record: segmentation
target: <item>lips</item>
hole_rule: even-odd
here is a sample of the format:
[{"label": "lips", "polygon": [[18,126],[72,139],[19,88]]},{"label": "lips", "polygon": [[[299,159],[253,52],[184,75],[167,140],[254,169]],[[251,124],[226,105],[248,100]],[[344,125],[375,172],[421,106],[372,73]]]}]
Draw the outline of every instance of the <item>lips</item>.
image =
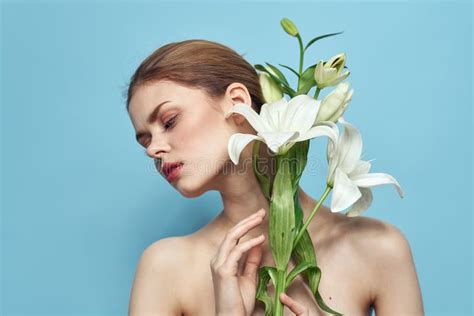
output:
[{"label": "lips", "polygon": [[178,162],[174,162],[176,163],[164,163],[161,168],[161,172],[163,173],[166,178],[169,178],[169,176],[173,171],[176,168],[182,165],[182,163]]}]

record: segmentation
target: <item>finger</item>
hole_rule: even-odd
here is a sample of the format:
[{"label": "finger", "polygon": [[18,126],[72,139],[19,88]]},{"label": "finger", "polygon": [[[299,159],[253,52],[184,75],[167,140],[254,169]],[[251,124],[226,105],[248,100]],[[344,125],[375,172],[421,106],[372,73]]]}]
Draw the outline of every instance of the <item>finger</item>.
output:
[{"label": "finger", "polygon": [[262,222],[262,218],[257,216],[245,223],[237,227],[237,226],[228,232],[222,243],[220,251],[220,256],[221,262],[225,261],[234,247],[241,243],[240,239],[247,234],[250,230],[254,228]]},{"label": "finger", "polygon": [[258,211],[251,215],[243,219],[234,226],[233,229],[245,224],[257,217],[264,217],[266,212],[265,213],[265,209],[262,208],[258,210]]},{"label": "finger", "polygon": [[[265,212],[262,212],[263,209],[261,209],[252,215],[244,219],[233,227],[232,229],[237,229],[242,226],[244,226],[258,218],[262,218],[263,219]],[[240,238],[237,238],[235,242],[236,245],[239,244]]]},{"label": "finger", "polygon": [[238,267],[239,261],[242,257],[245,252],[255,246],[263,242],[265,238],[263,234],[259,236],[246,241],[240,244],[234,248],[223,265],[223,269],[230,275],[235,276],[238,274]]},{"label": "finger", "polygon": [[234,227],[234,228],[229,231],[218,249],[217,260],[216,259],[217,264],[222,264],[226,260],[233,248],[237,245],[237,241],[242,237],[250,230],[257,226],[262,222],[263,218],[259,216],[257,216],[245,223]]},{"label": "finger", "polygon": [[[236,229],[243,225],[244,225],[258,217],[262,217],[263,218],[266,212],[265,209],[262,208],[258,210],[258,211],[251,215],[243,219],[239,222],[233,227],[232,228],[226,236],[227,238],[231,231]],[[225,240],[225,239],[225,237],[221,244],[221,247]],[[239,238],[237,238],[236,243],[237,244]]]},{"label": "finger", "polygon": [[283,304],[288,307],[291,311],[295,313],[296,316],[309,316],[309,312],[308,309],[298,302],[294,300],[285,293],[281,293],[280,295],[280,299]]},{"label": "finger", "polygon": [[261,243],[260,243],[255,246],[251,248],[248,252],[247,258],[245,264],[244,271],[242,275],[250,278],[256,281],[257,271],[261,262],[262,256],[262,250]]}]

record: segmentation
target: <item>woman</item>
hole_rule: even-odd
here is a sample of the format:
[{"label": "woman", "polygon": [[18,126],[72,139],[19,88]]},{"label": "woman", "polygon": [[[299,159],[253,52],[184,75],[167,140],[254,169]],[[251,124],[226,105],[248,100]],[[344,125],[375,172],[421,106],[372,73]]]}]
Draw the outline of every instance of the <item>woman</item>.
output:
[{"label": "woman", "polygon": [[[196,232],[186,236],[164,238],[155,242],[145,250],[138,265],[132,289],[129,310],[129,315],[264,315],[264,306],[255,297],[258,266],[275,265],[270,251],[267,234],[269,205],[260,188],[251,168],[252,146],[245,146],[237,166],[231,162],[227,151],[228,138],[235,133],[256,133],[246,120],[236,113],[227,118],[225,114],[235,103],[245,103],[258,112],[264,102],[257,73],[239,54],[224,45],[204,40],[188,40],[166,45],[157,50],[144,61],[132,76],[128,91],[127,108],[139,142],[154,161],[158,170],[176,190],[186,197],[196,197],[210,190],[218,190],[222,198],[223,210],[208,224]],[[316,249],[322,276],[319,289],[326,303],[332,308],[346,315],[369,315],[372,307],[378,315],[423,315],[422,298],[409,244],[397,228],[381,221],[365,217],[349,217],[331,211],[322,205],[308,228]],[[326,315],[317,305],[308,287],[299,275],[280,299],[285,306],[285,315]],[[298,192],[306,219],[317,202],[300,188]],[[262,142],[261,154],[271,162],[273,157]],[[273,163],[269,163],[268,176],[274,175]],[[295,266],[290,261],[289,270]],[[271,285],[268,292],[274,294]]]}]

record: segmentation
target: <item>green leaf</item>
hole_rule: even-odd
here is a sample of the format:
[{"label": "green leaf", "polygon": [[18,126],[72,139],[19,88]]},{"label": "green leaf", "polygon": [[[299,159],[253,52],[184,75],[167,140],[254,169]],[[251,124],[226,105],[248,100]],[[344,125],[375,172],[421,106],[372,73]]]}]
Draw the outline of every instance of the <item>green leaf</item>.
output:
[{"label": "green leaf", "polygon": [[297,147],[295,149],[295,156],[298,163],[295,166],[294,174],[295,176],[292,183],[295,193],[297,190],[297,188],[301,177],[305,167],[307,163],[307,158],[310,144],[310,140],[304,140],[306,141],[299,142]]},{"label": "green leaf", "polygon": [[294,279],[301,273],[309,269],[316,269],[316,265],[314,263],[306,262],[299,262],[286,277],[285,287],[285,291]]},{"label": "green leaf", "polygon": [[307,157],[310,143],[309,139],[304,141],[295,143],[286,154],[290,163],[290,169],[292,181],[293,192],[297,191],[299,181],[301,177],[307,162]]},{"label": "green leaf", "polygon": [[281,66],[289,70],[295,74],[299,79],[300,77],[300,76],[298,72],[292,68],[288,66],[282,64],[278,64]]},{"label": "green leaf", "polygon": [[269,242],[276,266],[277,270],[285,271],[291,255],[295,236],[295,216],[290,169],[290,165],[284,155],[277,157],[277,163],[278,169],[273,183],[272,196],[270,203],[269,226]]},{"label": "green leaf", "polygon": [[343,314],[333,310],[328,306],[325,303],[320,294],[318,289],[321,277],[321,271],[317,264],[316,255],[312,241],[310,235],[306,229],[298,243],[294,247],[292,254],[292,257],[296,265],[303,262],[314,264],[315,268],[306,269],[301,273],[304,279],[308,284],[320,308],[327,312],[338,316]]},{"label": "green leaf", "polygon": [[275,267],[268,267],[267,271],[271,279],[273,284],[276,285],[277,281],[277,271]]},{"label": "green leaf", "polygon": [[272,279],[272,282],[276,282],[276,270],[274,267],[264,266],[259,268],[258,274],[259,278],[258,281],[256,294],[256,298],[264,303],[265,307],[265,316],[273,316],[273,303],[272,298],[268,295],[267,286],[270,279]]},{"label": "green leaf", "polygon": [[293,97],[296,93],[291,87],[272,73],[267,68],[260,64],[257,64],[253,66],[258,70],[266,73],[270,75],[270,76],[273,80],[281,85],[281,87],[280,87],[284,93],[288,94],[291,97]]},{"label": "green leaf", "polygon": [[337,35],[343,33],[343,31],[340,32],[327,34],[314,38],[307,43],[304,49],[305,52],[312,44],[313,44],[317,41],[324,38]]},{"label": "green leaf", "polygon": [[259,141],[255,141],[253,146],[252,163],[253,168],[254,172],[262,190],[262,191],[267,199],[270,200],[271,196],[271,182],[267,176],[260,171],[258,167],[259,151],[261,142]]},{"label": "green leaf", "polygon": [[288,95],[291,97],[289,98],[294,98],[292,97],[296,96],[296,91],[292,90],[294,89],[284,87],[283,89],[282,87],[282,91]]},{"label": "green leaf", "polygon": [[265,64],[273,70],[280,80],[282,80],[288,87],[289,85],[289,84],[283,73],[277,68],[269,63],[265,62]]},{"label": "green leaf", "polygon": [[[289,87],[288,83],[281,79],[277,76],[271,71],[269,70],[264,66],[260,64],[256,64],[255,67],[258,70],[266,73],[269,74],[272,79],[276,82],[282,85],[282,86]],[[272,67],[271,69],[273,70]]]},{"label": "green leaf", "polygon": [[[315,298],[320,308],[329,313],[338,316],[343,316],[343,314],[336,311],[332,309],[327,305],[326,304],[322,298],[319,291],[317,290],[315,293]],[[320,270],[318,267],[319,272],[320,274]]]},{"label": "green leaf", "polygon": [[301,207],[299,196],[297,191],[295,191],[294,194],[295,215],[295,227],[296,227],[295,231],[295,235],[296,237],[299,233],[299,232],[303,226],[304,215],[303,211]]}]

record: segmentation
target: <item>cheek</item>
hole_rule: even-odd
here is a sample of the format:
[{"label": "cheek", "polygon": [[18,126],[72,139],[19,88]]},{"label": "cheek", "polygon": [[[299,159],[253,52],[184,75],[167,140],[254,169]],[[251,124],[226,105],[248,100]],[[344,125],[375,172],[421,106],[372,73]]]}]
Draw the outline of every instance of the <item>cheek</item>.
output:
[{"label": "cheek", "polygon": [[218,156],[221,158],[224,152],[227,156],[227,144],[230,136],[224,122],[221,122],[222,119],[218,117],[208,115],[208,117],[203,116],[203,117],[193,119],[185,123],[180,131],[178,142],[179,151],[187,156],[194,157],[197,155],[204,159],[211,159]]},{"label": "cheek", "polygon": [[180,132],[180,136],[178,140],[177,147],[182,159],[186,161],[193,175],[201,178],[211,177],[219,172],[226,161],[230,160],[228,153],[227,145],[230,135],[226,126],[214,118],[208,118],[201,121],[197,120],[193,120],[193,124],[188,124]]}]

